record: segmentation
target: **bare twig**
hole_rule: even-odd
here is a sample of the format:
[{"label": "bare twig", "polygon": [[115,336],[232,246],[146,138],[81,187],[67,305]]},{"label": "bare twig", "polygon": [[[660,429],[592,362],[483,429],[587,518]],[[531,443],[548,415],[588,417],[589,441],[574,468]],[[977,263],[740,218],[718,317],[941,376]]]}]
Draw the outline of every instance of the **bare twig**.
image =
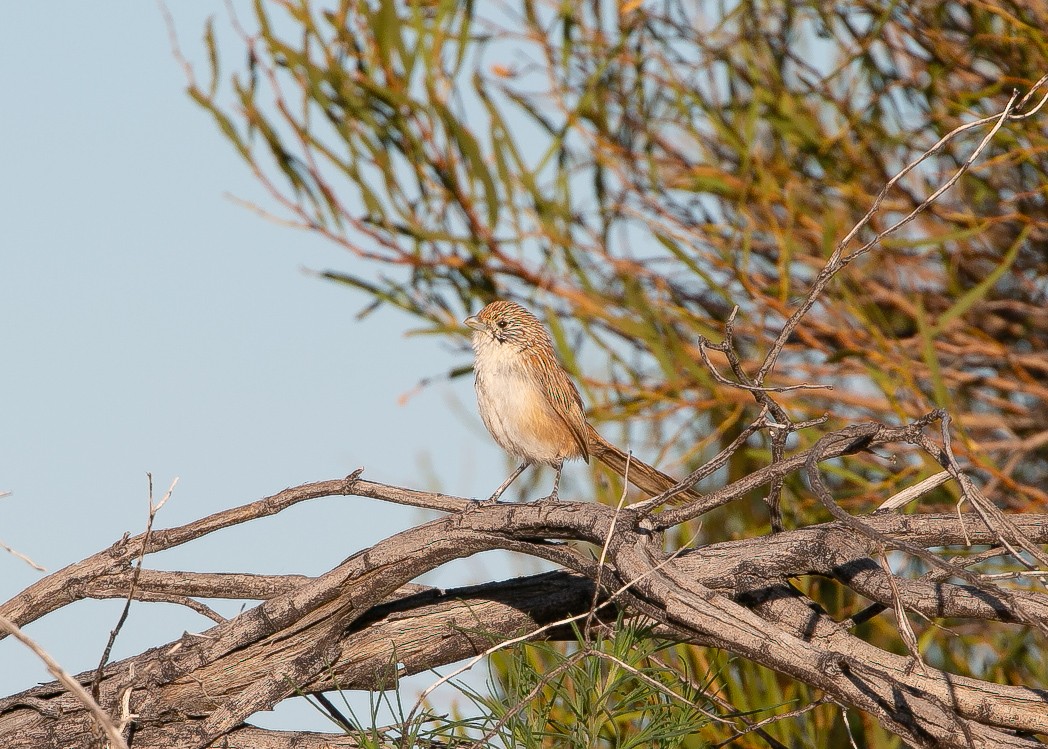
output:
[{"label": "bare twig", "polygon": [[909,621],[903,600],[896,583],[896,579],[886,555],[882,552],[879,560],[892,594],[892,601],[899,632],[904,644],[917,666],[921,668],[923,673],[928,673],[922,659],[916,635]]},{"label": "bare twig", "polygon": [[584,623],[583,630],[584,634],[588,640],[592,622],[597,610],[597,606],[602,586],[602,577],[609,548],[627,496],[629,475],[632,459],[632,451],[627,451],[626,464],[623,474],[623,488],[619,498],[611,524],[605,536],[597,562],[597,575],[589,614]]},{"label": "bare twig", "polygon": [[35,562],[29,557],[23,553],[16,550],[2,542],[0,542],[0,549],[2,549],[13,556],[21,560],[36,570],[42,572],[46,572],[45,568]]},{"label": "bare twig", "polygon": [[173,481],[165,494],[159,502],[153,503],[153,482],[151,473],[147,473],[149,510],[145,532],[141,535],[142,541],[139,554],[133,572],[122,611],[115,626],[111,631],[91,684],[91,693],[96,703],[100,698],[99,689],[105,667],[109,660],[113,645],[127,618],[135,595],[142,569],[142,565],[149,543],[154,521],[157,513],[169,499],[178,480],[177,476]]},{"label": "bare twig", "polygon": [[882,503],[877,507],[876,512],[885,512],[900,509],[913,500],[925,495],[952,479],[951,474],[947,471],[941,471],[897,493]]},{"label": "bare twig", "polygon": [[[868,211],[837,245],[834,251],[813,284],[806,298],[799,308],[789,317],[765,358],[754,379],[754,384],[761,385],[774,366],[786,343],[804,316],[814,305],[826,286],[846,265],[865,254],[884,238],[894,233],[922,212],[947,190],[952,187],[980,156],[993,137],[1009,119],[1019,119],[1013,114],[1018,93],[1014,91],[1007,104],[1000,113],[959,126],[948,133],[916,159],[908,164],[885,184]],[[844,255],[845,249],[878,211],[889,191],[904,177],[923,162],[939,151],[959,134],[992,123],[992,127],[966,160],[947,181],[915,207],[909,214],[877,234],[874,238],[848,255]],[[1023,99],[1024,102],[1046,79],[1042,78]],[[1032,112],[1021,116],[1030,116]]]},{"label": "bare twig", "polygon": [[799,708],[783,713],[771,716],[758,722],[750,723],[745,716],[738,716],[745,721],[746,729],[737,731],[727,738],[715,744],[711,745],[711,749],[718,749],[729,746],[743,736],[755,732],[774,749],[778,749],[784,745],[762,729],[767,726],[780,721],[800,716],[828,702],[827,698],[820,698]]},{"label": "bare twig", "polygon": [[754,434],[767,426],[766,416],[768,408],[764,407],[753,422],[744,429],[733,439],[731,443],[705,464],[687,476],[675,485],[661,494],[643,501],[630,505],[630,509],[637,513],[639,517],[645,517],[658,507],[672,500],[691,488],[700,481],[714,473],[727,463],[730,459],[747,441]]},{"label": "bare twig", "polygon": [[[0,543],[0,548],[15,557],[21,560],[38,571],[44,572],[47,570],[35,562],[31,558],[24,554],[1,542]],[[0,500],[12,495],[10,491],[0,491]]]}]

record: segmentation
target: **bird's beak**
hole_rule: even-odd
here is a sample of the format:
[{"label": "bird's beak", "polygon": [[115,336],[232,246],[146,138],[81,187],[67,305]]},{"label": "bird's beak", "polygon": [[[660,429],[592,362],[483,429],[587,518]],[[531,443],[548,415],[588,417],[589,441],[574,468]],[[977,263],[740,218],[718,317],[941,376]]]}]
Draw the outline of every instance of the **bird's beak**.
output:
[{"label": "bird's beak", "polygon": [[482,331],[488,330],[484,322],[480,320],[478,316],[474,315],[467,317],[464,321],[465,325],[475,330]]}]

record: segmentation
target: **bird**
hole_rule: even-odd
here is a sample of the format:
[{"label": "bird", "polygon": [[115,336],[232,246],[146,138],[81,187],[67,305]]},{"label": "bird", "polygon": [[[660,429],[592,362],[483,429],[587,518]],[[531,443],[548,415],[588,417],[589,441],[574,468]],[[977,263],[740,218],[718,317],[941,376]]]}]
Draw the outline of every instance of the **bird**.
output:
[{"label": "bird", "polygon": [[676,480],[655,468],[630,456],[603,438],[587,421],[583,401],[577,388],[559,360],[549,333],[537,317],[521,305],[511,301],[497,300],[489,303],[475,315],[466,318],[463,323],[473,330],[471,342],[474,352],[475,387],[480,415],[491,436],[504,450],[522,462],[486,502],[493,504],[530,465],[548,465],[556,470],[552,493],[544,500],[557,501],[563,461],[597,459],[644,492],[657,495],[677,484]]}]

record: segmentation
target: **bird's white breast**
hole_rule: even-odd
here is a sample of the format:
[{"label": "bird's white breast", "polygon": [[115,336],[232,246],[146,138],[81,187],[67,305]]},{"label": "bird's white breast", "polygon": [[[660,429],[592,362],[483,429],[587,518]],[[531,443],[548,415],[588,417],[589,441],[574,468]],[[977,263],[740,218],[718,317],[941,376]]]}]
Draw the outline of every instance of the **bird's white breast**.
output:
[{"label": "bird's white breast", "polygon": [[528,368],[529,361],[527,355],[511,344],[498,342],[486,333],[475,333],[473,342],[476,353],[476,389],[480,414],[488,430],[499,445],[508,452],[529,462],[558,465],[575,450],[570,431],[551,406],[536,373]]}]

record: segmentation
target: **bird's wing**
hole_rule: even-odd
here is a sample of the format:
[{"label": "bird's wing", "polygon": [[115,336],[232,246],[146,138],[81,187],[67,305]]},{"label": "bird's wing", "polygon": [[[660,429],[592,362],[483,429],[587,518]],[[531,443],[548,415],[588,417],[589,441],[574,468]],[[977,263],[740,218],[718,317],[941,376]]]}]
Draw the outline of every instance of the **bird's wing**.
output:
[{"label": "bird's wing", "polygon": [[546,366],[540,367],[543,390],[554,411],[566,424],[574,436],[584,461],[588,462],[590,453],[588,433],[589,429],[586,421],[583,401],[574,383],[559,364],[555,368]]}]

